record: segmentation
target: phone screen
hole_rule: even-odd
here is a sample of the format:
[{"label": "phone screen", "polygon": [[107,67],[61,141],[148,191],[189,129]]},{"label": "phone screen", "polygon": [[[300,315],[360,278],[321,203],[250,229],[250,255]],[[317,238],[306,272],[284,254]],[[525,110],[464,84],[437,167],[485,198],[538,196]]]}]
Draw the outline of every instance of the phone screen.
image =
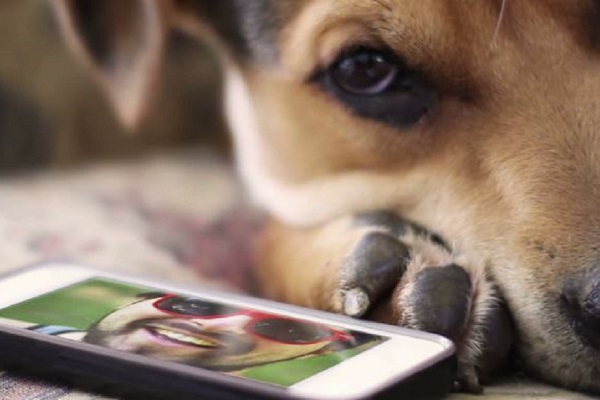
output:
[{"label": "phone screen", "polygon": [[290,387],[331,368],[388,340],[384,337],[243,307],[220,303],[202,298],[163,292],[155,289],[103,278],[94,278],[33,298],[0,310],[0,317],[6,322],[37,332],[81,341],[114,349],[218,371],[248,379],[285,387]]}]

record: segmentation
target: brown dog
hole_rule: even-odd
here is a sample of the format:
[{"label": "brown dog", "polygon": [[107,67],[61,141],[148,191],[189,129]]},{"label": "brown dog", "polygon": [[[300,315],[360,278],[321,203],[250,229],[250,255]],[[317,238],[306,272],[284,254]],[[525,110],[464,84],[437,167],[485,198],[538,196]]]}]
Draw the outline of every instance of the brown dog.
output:
[{"label": "brown dog", "polygon": [[[142,117],[160,65],[164,40],[170,29],[180,29],[203,40],[210,38],[220,51],[227,76],[227,109],[235,140],[241,174],[258,201],[275,217],[266,238],[260,275],[266,294],[281,300],[390,322],[444,334],[457,342],[461,365],[460,382],[469,390],[478,389],[478,374],[501,363],[512,341],[511,328],[498,298],[505,298],[516,325],[518,354],[527,370],[541,378],[576,389],[600,392],[600,45],[600,2],[594,0],[561,1],[457,0],[55,0],[69,42],[98,74],[125,122],[133,126]],[[430,234],[419,226],[429,227],[446,240]]]}]

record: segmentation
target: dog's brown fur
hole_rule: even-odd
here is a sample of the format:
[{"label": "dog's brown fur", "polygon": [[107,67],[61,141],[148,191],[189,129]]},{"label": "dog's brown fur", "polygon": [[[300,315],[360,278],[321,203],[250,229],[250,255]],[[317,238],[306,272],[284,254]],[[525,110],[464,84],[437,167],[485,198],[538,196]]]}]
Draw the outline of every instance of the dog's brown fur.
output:
[{"label": "dog's brown fur", "polygon": [[[576,388],[600,392],[600,350],[579,339],[563,309],[562,287],[571,277],[598,269],[600,254],[600,158],[597,153],[600,143],[600,5],[597,1],[405,0],[310,0],[259,2],[269,11],[261,21],[234,20],[242,29],[223,29],[216,12],[201,1],[138,1],[146,7],[161,5],[166,24],[204,39],[208,33],[221,49],[228,79],[229,110],[241,172],[258,201],[280,222],[274,222],[263,247],[262,279],[266,294],[288,301],[342,312],[338,294],[343,266],[358,240],[379,227],[355,227],[348,218],[363,211],[387,209],[437,231],[452,244],[452,255],[440,255],[423,245],[414,269],[460,260],[473,282],[471,325],[476,326],[495,298],[487,277],[497,284],[515,320],[518,333],[517,351],[528,370],[543,378]],[[357,45],[388,47],[431,80],[439,95],[435,108],[416,125],[406,129],[357,116],[311,81],[314,72],[328,66],[343,49]],[[411,280],[405,276],[398,284],[385,319],[402,323],[402,298],[410,288]],[[463,361],[476,364],[482,353],[470,347],[483,337],[468,337],[475,329],[464,331]],[[133,102],[125,115],[141,115],[142,102]],[[234,0],[240,13],[249,12]]]}]

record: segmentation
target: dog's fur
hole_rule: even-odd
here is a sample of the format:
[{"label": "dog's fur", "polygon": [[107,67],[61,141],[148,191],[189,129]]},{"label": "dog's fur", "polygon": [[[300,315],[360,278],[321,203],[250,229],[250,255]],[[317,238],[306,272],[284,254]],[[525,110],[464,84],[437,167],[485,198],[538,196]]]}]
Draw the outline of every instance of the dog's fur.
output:
[{"label": "dog's fur", "polygon": [[[241,173],[257,200],[275,217],[262,249],[261,275],[265,294],[287,301],[352,314],[361,314],[365,305],[376,303],[371,318],[449,334],[458,343],[465,389],[477,388],[476,373],[502,361],[510,343],[510,326],[496,300],[499,295],[505,299],[516,325],[516,350],[525,368],[541,378],[577,389],[600,392],[600,348],[579,334],[578,321],[568,310],[564,287],[574,280],[588,279],[593,287],[600,278],[600,156],[600,3],[596,0],[561,1],[459,0],[132,0],[54,0],[70,43],[95,71],[118,106],[124,121],[133,126],[142,117],[160,59],[165,35],[173,27],[219,47],[227,79],[227,105]],[[325,89],[318,78],[346,50],[357,46],[389,49],[425,80],[435,96],[430,111],[415,124],[401,124],[393,118],[368,118]],[[370,271],[395,258],[411,261],[382,270],[387,282],[378,284]],[[446,311],[455,318],[442,327],[427,318],[434,311]],[[414,221],[439,233],[449,246],[398,216]],[[91,12],[96,19],[93,25],[84,24]],[[375,210],[387,210],[393,213],[361,214]],[[467,302],[452,302],[462,295]]]}]

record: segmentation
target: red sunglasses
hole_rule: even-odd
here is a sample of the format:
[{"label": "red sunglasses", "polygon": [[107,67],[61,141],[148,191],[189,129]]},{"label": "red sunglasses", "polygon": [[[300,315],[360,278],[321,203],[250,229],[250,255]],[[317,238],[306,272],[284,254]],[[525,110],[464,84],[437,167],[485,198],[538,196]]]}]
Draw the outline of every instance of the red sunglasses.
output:
[{"label": "red sunglasses", "polygon": [[243,309],[195,298],[189,298],[170,294],[157,299],[153,304],[154,308],[164,313],[178,317],[191,318],[213,319],[239,315],[244,315],[253,318],[245,327],[246,332],[273,341],[286,344],[307,345],[328,341],[338,341],[347,342],[352,340],[352,336],[345,332],[327,326],[265,313],[259,311]]}]

